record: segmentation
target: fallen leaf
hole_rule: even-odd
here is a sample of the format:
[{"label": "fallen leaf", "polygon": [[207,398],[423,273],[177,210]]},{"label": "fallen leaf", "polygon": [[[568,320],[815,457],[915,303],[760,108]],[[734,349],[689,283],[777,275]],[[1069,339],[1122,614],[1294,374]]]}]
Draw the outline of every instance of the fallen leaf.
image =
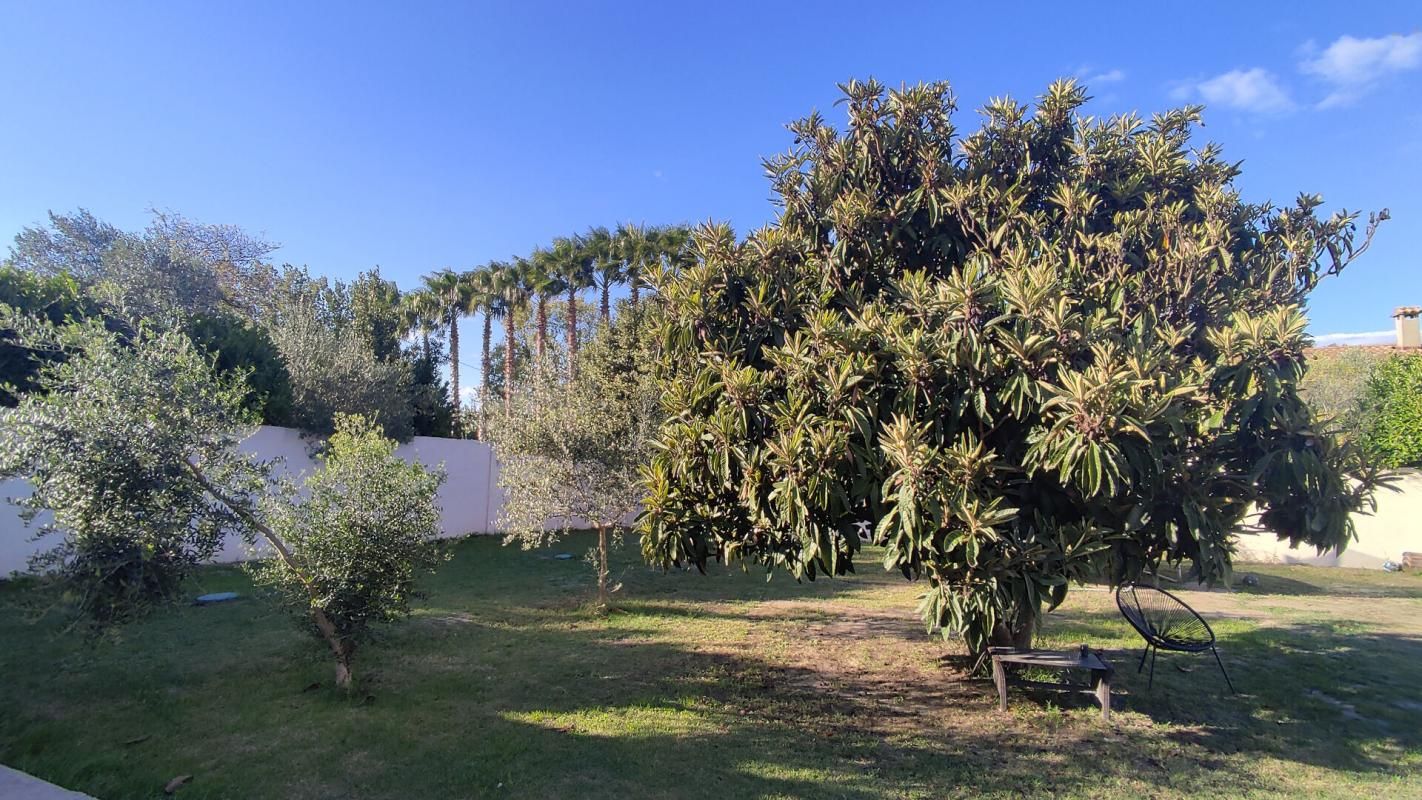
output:
[{"label": "fallen leaf", "polygon": [[138,744],[151,738],[151,734],[146,734],[130,738],[122,743],[127,746]]},{"label": "fallen leaf", "polygon": [[170,780],[163,788],[164,793],[169,795],[174,794],[180,788],[191,781],[193,776],[189,775],[179,775]]}]

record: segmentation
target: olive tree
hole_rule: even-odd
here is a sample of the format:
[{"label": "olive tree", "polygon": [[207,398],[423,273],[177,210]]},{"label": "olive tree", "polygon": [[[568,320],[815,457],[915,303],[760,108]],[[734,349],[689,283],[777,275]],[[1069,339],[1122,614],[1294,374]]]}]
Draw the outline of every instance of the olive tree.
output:
[{"label": "olive tree", "polygon": [[[126,622],[178,597],[184,577],[219,549],[226,529],[242,528],[247,499],[262,492],[267,472],[235,447],[255,426],[250,412],[242,407],[247,388],[242,376],[214,374],[207,355],[178,330],[156,330],[142,324],[123,340],[96,320],[58,327],[0,305],[0,321],[30,351],[64,357],[44,362],[34,380],[36,390],[20,396],[16,408],[0,409],[0,476],[25,478],[32,494],[16,500],[27,523],[46,511],[53,515],[37,532],[58,542],[36,558],[33,567],[50,573],[85,618],[99,628]],[[216,501],[208,486],[219,486],[232,503]]]},{"label": "olive tree", "polygon": [[644,555],[655,564],[743,558],[808,579],[851,572],[865,522],[887,568],[929,580],[921,610],[928,624],[963,633],[976,653],[990,642],[1026,644],[1044,609],[1061,604],[1072,581],[1100,575],[1121,582],[1183,560],[1211,583],[1228,576],[1234,529],[1256,505],[1265,525],[1295,546],[1342,547],[1353,535],[1349,515],[1368,506],[1377,477],[1352,446],[1321,427],[1298,393],[1308,343],[1303,305],[1321,278],[1341,270],[1367,243],[1355,240],[1356,214],[1319,215],[1320,198],[1304,194],[1286,208],[1244,202],[1234,182],[1241,171],[1214,146],[1192,144],[1196,106],[1154,116],[1082,117],[1085,90],[1072,82],[1056,82],[1032,108],[1003,98],[985,106],[981,129],[963,136],[954,125],[955,100],[943,82],[888,90],[872,81],[843,85],[847,124],[838,129],[816,114],[792,124],[794,149],[766,163],[780,215],[741,242],[724,226],[703,227],[694,237],[698,262],[658,279],[665,310],[658,372],[668,414],[645,478],[649,497],[641,524]]},{"label": "olive tree", "polygon": [[[340,415],[318,461],[321,468],[305,478],[299,493],[293,485],[262,503],[270,528],[293,553],[291,558],[266,559],[254,569],[259,581],[277,588],[285,603],[310,624],[311,632],[331,646],[336,662],[336,685],[347,688],[351,681],[350,665],[357,646],[369,636],[371,625],[407,617],[417,578],[438,563],[439,510],[434,500],[445,475],[395,456],[395,442],[385,437],[373,423],[360,417]],[[322,617],[331,630],[322,629]]]},{"label": "olive tree", "polygon": [[16,408],[0,408],[0,476],[27,479],[33,493],[17,501],[29,522],[45,511],[53,516],[38,532],[59,542],[34,560],[97,629],[129,621],[179,597],[184,578],[216,552],[228,532],[236,532],[273,563],[258,570],[269,581],[308,598],[296,608],[334,653],[339,685],[350,685],[349,656],[369,622],[396,617],[405,610],[413,573],[430,562],[427,546],[438,517],[432,499],[442,477],[393,458],[394,443],[377,436],[365,422],[344,421],[326,456],[326,471],[308,480],[306,499],[273,481],[273,464],[257,460],[237,447],[255,428],[254,413],[242,407],[247,387],[242,373],[217,373],[209,356],[175,327],[158,330],[140,321],[120,336],[96,320],[59,327],[0,305],[0,325],[30,350],[64,355],[40,367],[37,391],[22,395]]},{"label": "olive tree", "polygon": [[507,533],[507,541],[533,548],[557,539],[575,527],[590,526],[598,532],[598,544],[591,557],[597,573],[599,605],[606,606],[609,592],[608,540],[619,537],[623,524],[640,509],[644,494],[638,472],[648,459],[650,442],[660,420],[647,322],[650,312],[644,308],[625,311],[583,345],[577,356],[576,377],[563,382],[553,368],[534,369],[508,392],[509,406],[504,417],[491,419],[488,434],[499,462],[498,484],[505,495],[499,524]]}]

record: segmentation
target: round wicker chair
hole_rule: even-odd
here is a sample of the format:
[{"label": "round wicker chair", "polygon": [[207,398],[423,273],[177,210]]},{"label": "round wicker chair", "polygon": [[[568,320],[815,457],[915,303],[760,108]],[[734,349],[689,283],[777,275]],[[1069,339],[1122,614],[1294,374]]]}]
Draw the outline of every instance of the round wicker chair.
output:
[{"label": "round wicker chair", "polygon": [[1216,637],[1209,625],[1199,614],[1170,592],[1154,587],[1131,584],[1120,586],[1116,594],[1117,605],[1124,617],[1148,643],[1138,667],[1138,673],[1144,668],[1146,657],[1150,656],[1151,669],[1148,689],[1152,687],[1156,653],[1160,650],[1191,653],[1201,653],[1208,650],[1212,653],[1232,694],[1236,692],[1216,648]]}]

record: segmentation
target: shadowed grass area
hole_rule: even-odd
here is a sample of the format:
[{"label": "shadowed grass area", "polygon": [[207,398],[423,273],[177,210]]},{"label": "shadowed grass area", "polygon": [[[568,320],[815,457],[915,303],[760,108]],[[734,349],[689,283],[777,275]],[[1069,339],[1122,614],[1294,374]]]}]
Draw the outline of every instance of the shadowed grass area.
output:
[{"label": "shadowed grass area", "polygon": [[[930,798],[957,797],[1422,796],[1422,743],[1416,687],[1422,670],[1422,596],[1415,576],[1291,567],[1241,567],[1262,580],[1246,593],[1184,592],[1212,622],[1241,697],[1230,696],[1209,656],[1161,655],[1152,692],[1135,672],[1139,643],[1100,588],[1078,588],[1044,627],[1042,646],[1069,647],[1083,641],[1105,650],[1118,669],[1117,718],[1106,726],[1087,703],[1013,689],[1009,715],[998,714],[990,683],[963,675],[961,645],[925,636],[913,612],[919,587],[879,571],[868,553],[857,577],[806,584],[716,566],[709,574],[652,571],[636,562],[631,547],[619,552],[617,609],[603,618],[583,604],[593,589],[588,565],[478,539],[460,543],[415,616],[357,655],[355,694],[336,694],[318,646],[258,598],[237,568],[205,570],[192,591],[242,591],[244,600],[214,607],[179,607],[131,627],[116,641],[85,643],[52,614],[27,622],[24,585],[0,586],[0,762],[109,800],[155,797],[174,775],[192,774],[182,798],[699,797]],[[560,548],[578,554],[588,543],[574,539]]]}]

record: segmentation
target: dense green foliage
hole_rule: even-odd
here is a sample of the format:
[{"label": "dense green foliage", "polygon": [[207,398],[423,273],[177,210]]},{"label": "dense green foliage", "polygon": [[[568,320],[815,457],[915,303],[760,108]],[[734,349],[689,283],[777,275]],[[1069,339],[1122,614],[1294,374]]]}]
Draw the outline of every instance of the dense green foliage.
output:
[{"label": "dense green foliage", "polygon": [[319,609],[335,631],[339,683],[349,682],[349,664],[358,644],[369,638],[371,626],[407,617],[417,577],[438,564],[439,511],[434,499],[445,475],[395,456],[395,442],[383,436],[377,427],[358,417],[340,416],[319,460],[322,467],[308,476],[300,488],[291,485],[282,496],[269,497],[264,507],[271,528],[294,552],[294,559],[265,559],[254,570],[259,582],[272,586],[319,640],[328,635],[317,627],[313,611]]},{"label": "dense green foliage", "polygon": [[194,342],[213,356],[215,369],[222,374],[243,376],[248,389],[243,404],[245,408],[255,412],[263,424],[282,426],[291,425],[294,411],[290,378],[280,353],[266,330],[229,312],[194,316],[185,321],[183,330]]},{"label": "dense green foliage", "polygon": [[35,568],[53,571],[58,585],[84,616],[100,627],[126,621],[176,597],[184,578],[220,546],[224,530],[240,523],[235,510],[214,502],[193,468],[198,467],[236,498],[260,488],[262,472],[235,449],[254,421],[242,405],[246,390],[240,376],[215,374],[205,353],[177,330],[157,331],[143,325],[125,341],[105,329],[99,320],[58,327],[8,311],[0,324],[16,332],[26,347],[67,356],[47,364],[37,376],[39,391],[24,395],[17,408],[0,410],[0,476],[26,478],[34,493],[18,501],[27,522],[46,510],[54,515],[39,531],[57,542],[36,560]]},{"label": "dense green foliage", "polygon": [[[8,306],[26,315],[42,319],[54,325],[96,317],[100,314],[99,304],[86,296],[78,282],[66,274],[44,275],[0,263],[0,305]],[[12,407],[18,403],[20,395],[36,389],[36,378],[42,365],[58,356],[53,353],[35,352],[18,344],[14,331],[0,327],[0,405]]]},{"label": "dense green foliage", "polygon": [[1363,445],[1369,454],[1386,467],[1422,467],[1422,354],[1391,355],[1376,365],[1368,376],[1359,404],[1359,416],[1362,421]]},{"label": "dense green foliage", "polygon": [[922,609],[927,623],[965,634],[972,647],[1028,639],[1042,609],[1061,604],[1070,582],[1096,575],[1127,581],[1164,563],[1190,562],[1206,582],[1228,575],[1233,529],[1256,504],[1265,525],[1296,546],[1339,547],[1352,537],[1349,513],[1367,506],[1376,478],[1349,444],[1322,430],[1298,393],[1307,341],[1302,306],[1321,276],[1341,270],[1356,252],[1353,214],[1315,215],[1321,199],[1305,195],[1284,209],[1244,203],[1233,183],[1240,171],[1212,145],[1191,145],[1198,107],[1158,115],[1148,123],[1130,115],[1101,120],[1079,116],[1086,92],[1072,82],[1055,83],[1033,109],[1005,99],[987,104],[981,130],[961,136],[952,121],[954,98],[941,82],[888,91],[873,81],[844,86],[848,125],[837,131],[816,114],[791,125],[796,147],[767,164],[781,214],[741,243],[723,226],[697,232],[699,262],[659,280],[666,311],[660,372],[668,414],[648,476],[643,549],[653,563],[703,562],[710,556],[753,560],[803,578],[849,572],[863,536],[885,546],[884,566],[930,580]]}]

